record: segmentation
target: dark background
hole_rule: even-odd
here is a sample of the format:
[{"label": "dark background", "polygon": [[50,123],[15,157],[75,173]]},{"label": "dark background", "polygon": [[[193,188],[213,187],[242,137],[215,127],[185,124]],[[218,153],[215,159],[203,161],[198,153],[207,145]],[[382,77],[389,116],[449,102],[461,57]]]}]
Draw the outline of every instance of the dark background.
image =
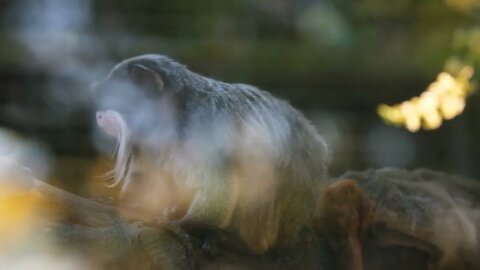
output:
[{"label": "dark background", "polygon": [[[187,65],[194,71],[223,81],[253,84],[291,102],[311,119],[332,147],[333,162],[331,173],[334,177],[346,171],[387,166],[408,168],[425,167],[480,179],[480,155],[479,98],[476,94],[469,98],[464,113],[435,130],[414,133],[384,124],[375,111],[380,103],[394,104],[420,94],[433,81],[450,57],[463,57],[464,53],[454,48],[455,36],[463,30],[471,30],[480,25],[478,2],[458,0],[339,0],[335,1],[305,0],[218,0],[188,1],[130,0],[64,1],[60,0],[18,1],[0,0],[0,123],[3,130],[12,130],[24,140],[32,141],[49,155],[50,178],[65,183],[77,183],[90,176],[99,156],[98,145],[94,139],[93,118],[84,94],[88,92],[88,84],[104,75],[113,64],[125,58],[144,53],[159,53],[167,55]],[[69,20],[80,5],[88,15],[77,25],[68,23],[62,28],[48,28]],[[52,21],[46,27],[33,18],[55,4],[64,6],[63,11],[43,14]],[[18,39],[18,33],[25,32],[26,24],[30,34],[41,33],[36,41]],[[480,48],[480,39],[471,34],[471,48]],[[50,46],[55,33],[61,36],[60,47],[57,40]],[[35,51],[35,46],[45,45],[44,51]],[[474,56],[468,59],[475,64]]]}]

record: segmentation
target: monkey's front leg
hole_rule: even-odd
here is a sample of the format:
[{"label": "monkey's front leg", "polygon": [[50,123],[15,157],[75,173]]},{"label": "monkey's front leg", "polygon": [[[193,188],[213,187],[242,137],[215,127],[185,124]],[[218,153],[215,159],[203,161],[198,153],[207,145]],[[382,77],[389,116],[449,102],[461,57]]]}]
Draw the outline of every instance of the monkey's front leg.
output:
[{"label": "monkey's front leg", "polygon": [[319,215],[316,221],[316,225],[321,235],[327,242],[333,256],[333,262],[335,269],[348,270],[363,270],[362,242],[365,233],[371,223],[373,216],[373,206],[369,200],[365,198],[362,190],[354,181],[348,180],[339,180],[326,188],[322,198]]}]

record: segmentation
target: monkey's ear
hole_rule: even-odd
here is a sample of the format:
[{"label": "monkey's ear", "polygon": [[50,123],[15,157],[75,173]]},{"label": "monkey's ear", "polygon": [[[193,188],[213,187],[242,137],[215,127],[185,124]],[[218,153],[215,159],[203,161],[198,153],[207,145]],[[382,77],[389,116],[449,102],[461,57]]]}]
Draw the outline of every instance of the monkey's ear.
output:
[{"label": "monkey's ear", "polygon": [[162,91],[164,88],[164,82],[160,74],[159,74],[150,68],[140,64],[132,64],[129,69],[129,75],[133,82],[139,86],[157,89]]}]

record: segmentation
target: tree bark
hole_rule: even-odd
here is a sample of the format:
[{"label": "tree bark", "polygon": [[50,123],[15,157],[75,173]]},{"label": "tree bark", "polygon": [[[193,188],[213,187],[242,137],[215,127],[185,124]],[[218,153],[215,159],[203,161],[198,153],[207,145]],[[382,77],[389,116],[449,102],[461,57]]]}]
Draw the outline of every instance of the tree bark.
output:
[{"label": "tree bark", "polygon": [[[466,200],[469,206],[476,208],[480,192],[480,186],[475,181],[427,171],[382,170],[348,173],[342,177],[354,180],[364,190],[367,197],[377,207],[370,225],[365,230],[365,234],[357,239],[346,238],[347,246],[362,247],[352,252],[334,248],[336,239],[329,231],[321,231],[325,226],[304,229],[294,245],[287,247],[274,249],[263,256],[247,254],[204,240],[209,238],[184,232],[164,221],[140,221],[128,220],[121,215],[117,208],[75,195],[35,179],[22,168],[16,168],[23,171],[22,180],[14,182],[22,186],[15,192],[33,195],[46,203],[40,208],[40,216],[45,218],[41,232],[54,237],[60,246],[81,252],[102,269],[316,269],[320,270],[343,269],[443,269],[443,265],[463,267],[460,269],[480,269],[472,266],[471,261],[475,261],[477,249],[465,253],[466,258],[445,263],[441,242],[435,237],[436,213],[433,206],[452,207],[451,201]],[[431,206],[416,206],[412,204],[415,199],[420,197],[428,201]],[[338,266],[342,258],[356,262],[343,268]],[[403,201],[406,209],[398,208],[398,201]],[[442,192],[437,191],[441,188],[446,187]]]}]

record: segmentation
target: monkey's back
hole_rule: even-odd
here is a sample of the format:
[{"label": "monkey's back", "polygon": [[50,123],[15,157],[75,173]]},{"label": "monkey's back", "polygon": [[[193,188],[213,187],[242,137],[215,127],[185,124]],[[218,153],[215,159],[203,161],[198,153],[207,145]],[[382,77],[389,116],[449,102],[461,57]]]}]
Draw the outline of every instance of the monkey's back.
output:
[{"label": "monkey's back", "polygon": [[272,246],[292,240],[316,212],[321,188],[326,181],[328,157],[326,144],[303,115],[287,103],[249,85],[210,82],[211,90],[192,107],[191,117],[188,121],[185,140],[185,153],[188,153],[189,164],[194,167],[194,176],[188,176],[186,181],[198,187],[200,194],[213,199],[193,200],[189,215],[195,216],[202,211],[211,211],[216,217],[211,220],[221,220],[220,227],[235,233],[254,251],[261,252],[268,250]]}]

